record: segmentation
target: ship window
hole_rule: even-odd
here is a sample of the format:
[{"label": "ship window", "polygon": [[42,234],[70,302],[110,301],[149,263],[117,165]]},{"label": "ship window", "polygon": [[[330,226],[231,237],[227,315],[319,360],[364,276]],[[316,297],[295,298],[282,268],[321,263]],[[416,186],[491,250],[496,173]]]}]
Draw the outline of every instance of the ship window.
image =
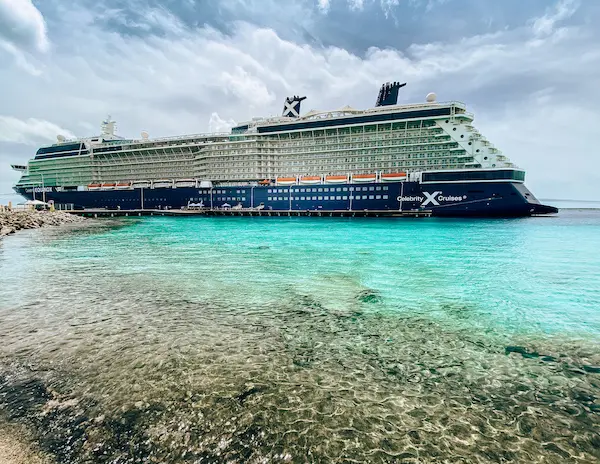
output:
[{"label": "ship window", "polygon": [[323,200],[323,198],[324,197],[320,196],[319,195],[318,200]]},{"label": "ship window", "polygon": [[346,192],[347,190],[348,192],[348,188],[344,187],[342,190]]},{"label": "ship window", "polygon": [[458,129],[455,127],[454,126],[453,131],[456,131]]},{"label": "ship window", "polygon": [[381,195],[376,195],[376,199],[379,199],[377,200],[381,199]]},{"label": "ship window", "polygon": [[285,199],[283,197],[279,197],[279,201],[283,201]]},{"label": "ship window", "polygon": [[380,191],[381,189],[380,185],[379,187],[378,185],[376,188],[377,191]]},{"label": "ship window", "polygon": [[386,200],[389,198],[388,195],[383,195],[383,199]]},{"label": "ship window", "polygon": [[336,196],[336,200],[341,200],[341,196]]},{"label": "ship window", "polygon": [[374,187],[369,187],[369,191],[374,191]]},{"label": "ship window", "polygon": [[459,137],[464,138],[464,134],[460,134],[462,135]]},{"label": "ship window", "polygon": [[349,198],[347,196],[343,196],[342,198],[343,200],[347,200]]},{"label": "ship window", "polygon": [[468,142],[468,145],[472,145],[472,142]]},{"label": "ship window", "polygon": [[373,200],[371,199],[374,199],[374,196],[372,195],[370,195],[369,198],[369,199]]},{"label": "ship window", "polygon": [[488,159],[487,155],[485,158],[484,156],[484,160],[487,160]]},{"label": "ship window", "polygon": [[384,186],[383,189],[385,191],[389,190],[389,187],[388,186]]},{"label": "ship window", "polygon": [[476,149],[476,152],[479,153],[480,151],[480,149]]},{"label": "ship window", "polygon": [[305,200],[305,199],[304,195],[302,198],[301,196],[301,200]]},{"label": "ship window", "polygon": [[313,195],[312,200],[316,200],[317,198],[318,197],[314,196]]},{"label": "ship window", "polygon": [[271,189],[268,189],[268,193],[272,193]]},{"label": "ship window", "polygon": [[456,172],[437,172],[423,173],[422,178],[424,182],[452,181],[475,180],[517,180],[524,181],[525,173],[522,171],[507,169],[508,170],[491,171],[483,170],[479,170]]},{"label": "ship window", "polygon": [[337,192],[341,192],[341,188],[337,188],[336,190]]},{"label": "ship window", "polygon": [[318,192],[322,192],[323,190],[324,189],[320,188],[319,187]]},{"label": "ship window", "polygon": [[300,192],[305,192],[305,189],[301,188],[303,189],[300,189]]},{"label": "ship window", "polygon": [[246,201],[246,197],[242,197],[242,201]]}]

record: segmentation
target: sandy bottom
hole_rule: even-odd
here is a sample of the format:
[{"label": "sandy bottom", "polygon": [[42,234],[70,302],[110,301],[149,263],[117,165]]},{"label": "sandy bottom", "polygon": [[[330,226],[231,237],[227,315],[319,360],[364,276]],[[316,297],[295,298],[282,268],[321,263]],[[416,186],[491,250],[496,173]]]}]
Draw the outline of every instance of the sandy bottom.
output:
[{"label": "sandy bottom", "polygon": [[0,425],[0,464],[50,464],[52,460],[38,450],[35,444],[31,442],[27,433],[23,428],[13,425],[9,426],[5,425]]}]

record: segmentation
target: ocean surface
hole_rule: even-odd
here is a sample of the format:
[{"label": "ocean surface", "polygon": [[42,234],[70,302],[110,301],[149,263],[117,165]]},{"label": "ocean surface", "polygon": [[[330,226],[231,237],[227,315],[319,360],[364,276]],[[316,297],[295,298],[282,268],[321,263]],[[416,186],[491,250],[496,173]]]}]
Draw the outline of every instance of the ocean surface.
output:
[{"label": "ocean surface", "polygon": [[504,220],[294,218],[136,218],[90,221],[83,225],[21,232],[0,242],[0,424],[25,428],[35,446],[61,463],[377,462],[436,463],[540,462],[549,463],[600,461],[600,210],[563,210],[559,216]]}]

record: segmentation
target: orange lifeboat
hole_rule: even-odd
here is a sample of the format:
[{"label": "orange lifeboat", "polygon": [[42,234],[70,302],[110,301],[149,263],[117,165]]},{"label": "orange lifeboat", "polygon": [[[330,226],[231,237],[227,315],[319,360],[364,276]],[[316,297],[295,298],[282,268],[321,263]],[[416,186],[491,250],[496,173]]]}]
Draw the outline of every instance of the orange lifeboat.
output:
[{"label": "orange lifeboat", "polygon": [[282,185],[291,185],[296,183],[296,178],[294,177],[279,177],[276,179],[276,183]]},{"label": "orange lifeboat", "polygon": [[300,183],[303,184],[317,184],[321,183],[321,177],[319,176],[304,176],[300,178]]},{"label": "orange lifeboat", "polygon": [[271,184],[271,181],[267,179],[257,182],[261,185],[267,185]]},{"label": "orange lifeboat", "polygon": [[91,183],[93,184],[88,184],[88,190],[96,190],[100,189],[101,185],[102,184],[96,183]]},{"label": "orange lifeboat", "polygon": [[112,182],[108,182],[110,183],[103,183],[101,186],[102,189],[114,189],[116,187],[116,183]]},{"label": "orange lifeboat", "polygon": [[377,177],[376,178],[376,174],[357,174],[352,176],[352,180],[355,182],[364,183],[371,182],[375,182]]},{"label": "orange lifeboat", "polygon": [[116,188],[119,189],[129,189],[131,186],[131,182],[119,182],[116,184]]},{"label": "orange lifeboat", "polygon": [[400,181],[404,180],[408,177],[407,176],[405,172],[400,172],[396,173],[382,173],[381,176],[381,181],[388,182]]},{"label": "orange lifeboat", "polygon": [[344,183],[348,181],[348,180],[347,176],[339,175],[333,175],[329,176],[325,176],[325,182],[328,183]]}]

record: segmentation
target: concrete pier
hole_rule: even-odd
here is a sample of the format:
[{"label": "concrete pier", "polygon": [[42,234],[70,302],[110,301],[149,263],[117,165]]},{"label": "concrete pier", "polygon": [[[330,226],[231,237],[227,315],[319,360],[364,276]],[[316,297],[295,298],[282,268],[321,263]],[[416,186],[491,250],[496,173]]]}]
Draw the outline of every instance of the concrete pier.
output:
[{"label": "concrete pier", "polygon": [[179,210],[175,209],[167,210],[146,209],[124,210],[92,209],[64,211],[72,214],[87,217],[117,217],[140,216],[234,216],[259,217],[379,217],[421,218],[431,216],[431,210],[402,211],[388,210],[282,210],[272,210],[262,209],[262,210],[246,208],[247,209],[213,209],[191,210]]}]

